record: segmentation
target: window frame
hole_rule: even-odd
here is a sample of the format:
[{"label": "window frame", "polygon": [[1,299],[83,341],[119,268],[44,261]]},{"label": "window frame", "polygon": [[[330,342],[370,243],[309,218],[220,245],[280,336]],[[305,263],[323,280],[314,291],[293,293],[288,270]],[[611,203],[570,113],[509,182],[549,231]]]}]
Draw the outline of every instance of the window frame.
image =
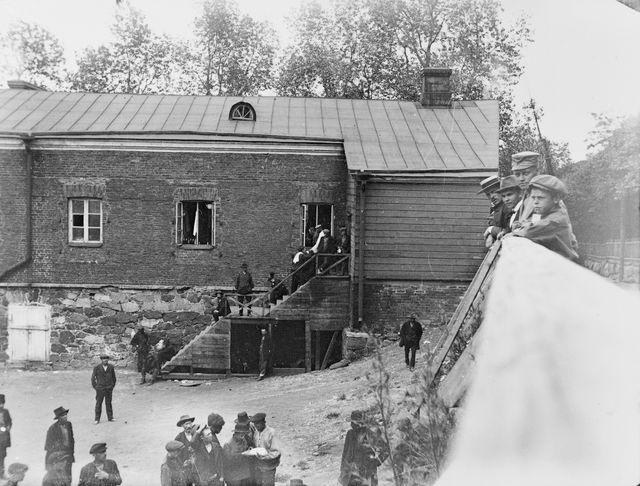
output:
[{"label": "window frame", "polygon": [[309,206],[315,206],[315,220],[317,223],[318,217],[318,206],[330,206],[330,227],[331,235],[334,235],[334,229],[335,207],[334,203],[315,203],[309,202],[307,203],[301,203],[302,209],[302,234],[301,232],[302,240],[302,246],[306,248],[315,245],[316,242],[310,242],[313,243],[309,246],[305,245],[306,240],[306,236],[309,229],[307,225],[309,210]]},{"label": "window frame", "polygon": [[[229,115],[229,120],[234,121],[256,121],[256,112],[252,105],[246,102],[240,102],[233,105],[230,110]],[[249,116],[235,116],[236,111],[242,108],[246,110]]]},{"label": "window frame", "polygon": [[[96,198],[75,197],[71,198],[68,198],[68,244],[72,246],[100,246],[103,244],[104,232],[104,215],[102,199]],[[73,213],[73,201],[83,201],[83,227],[73,225],[73,216],[80,213]],[[100,221],[100,227],[89,226],[89,215],[99,215]],[[89,213],[89,206],[91,201],[95,201],[99,203],[100,213]],[[73,237],[73,230],[77,228],[83,228],[83,240],[75,240]],[[89,240],[89,229],[99,229],[99,240]]]},{"label": "window frame", "polygon": [[[217,204],[215,200],[184,199],[175,202],[175,243],[177,247],[184,249],[212,249],[216,247],[217,229]],[[211,212],[211,244],[200,244],[182,243],[184,231],[183,204],[184,202],[201,204],[202,203],[212,205]]]}]

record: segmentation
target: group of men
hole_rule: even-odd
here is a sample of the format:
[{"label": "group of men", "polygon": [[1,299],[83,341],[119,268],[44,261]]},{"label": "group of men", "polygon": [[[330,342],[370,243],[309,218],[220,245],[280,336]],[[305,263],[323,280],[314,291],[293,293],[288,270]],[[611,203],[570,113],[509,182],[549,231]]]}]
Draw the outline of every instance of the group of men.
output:
[{"label": "group of men", "polygon": [[480,183],[482,188],[480,192],[484,192],[490,200],[491,206],[488,228],[484,232],[486,246],[490,246],[497,240],[506,236],[525,237],[552,250],[574,261],[578,260],[578,246],[566,207],[563,200],[568,194],[565,184],[555,176],[539,173],[539,153],[527,151],[514,154],[512,158],[512,175],[501,178],[494,176],[485,179]]},{"label": "group of men", "polygon": [[236,418],[232,438],[222,447],[217,437],[225,423],[223,417],[215,413],[208,414],[207,425],[199,426],[195,421],[195,417],[188,415],[182,415],[176,425],[183,430],[171,441],[166,444],[167,457],[161,468],[161,486],[250,486],[274,486],[276,470],[280,462],[281,452],[277,443],[274,429],[266,425],[266,413],[257,413],[251,417],[245,412],[240,412]]}]

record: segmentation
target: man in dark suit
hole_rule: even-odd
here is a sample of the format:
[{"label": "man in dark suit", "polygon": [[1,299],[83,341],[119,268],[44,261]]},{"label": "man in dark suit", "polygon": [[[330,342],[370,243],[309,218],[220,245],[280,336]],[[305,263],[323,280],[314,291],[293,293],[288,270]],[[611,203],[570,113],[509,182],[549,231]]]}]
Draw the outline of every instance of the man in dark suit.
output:
[{"label": "man in dark suit", "polygon": [[92,385],[96,392],[95,419],[95,424],[98,424],[100,420],[103,400],[104,400],[106,409],[107,417],[109,421],[114,421],[112,406],[112,393],[116,383],[115,371],[113,365],[108,364],[109,356],[105,354],[100,356],[101,364],[94,367],[91,380]]},{"label": "man in dark suit", "polygon": [[61,452],[65,454],[66,458],[65,472],[70,482],[72,477],[72,463],[75,462],[74,452],[75,444],[72,424],[67,420],[69,410],[62,407],[57,407],[54,412],[56,422],[50,426],[47,432],[45,444],[45,465],[48,470],[52,463],[51,457],[54,452]]},{"label": "man in dark suit", "polygon": [[6,456],[6,449],[11,446],[11,438],[10,433],[12,425],[12,420],[9,411],[4,408],[5,402],[5,395],[0,393],[0,478],[4,476],[5,468],[4,464]]},{"label": "man in dark suit", "polygon": [[409,320],[402,324],[400,331],[400,346],[405,348],[405,362],[407,367],[412,371],[415,369],[415,358],[416,352],[419,347],[420,340],[422,336],[423,330],[421,323],[416,320],[416,314],[412,313],[409,318]]}]

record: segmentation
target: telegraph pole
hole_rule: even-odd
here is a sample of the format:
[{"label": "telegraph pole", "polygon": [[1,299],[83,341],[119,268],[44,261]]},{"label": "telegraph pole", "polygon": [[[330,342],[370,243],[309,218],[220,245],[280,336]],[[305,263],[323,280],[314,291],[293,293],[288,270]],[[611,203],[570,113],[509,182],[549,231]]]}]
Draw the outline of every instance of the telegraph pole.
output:
[{"label": "telegraph pole", "polygon": [[543,139],[541,132],[539,124],[538,116],[536,110],[535,101],[531,97],[529,106],[532,110],[540,142],[542,146],[543,150],[543,156],[546,170],[547,174],[554,175],[553,168],[551,162],[551,157],[548,142],[544,137]]}]

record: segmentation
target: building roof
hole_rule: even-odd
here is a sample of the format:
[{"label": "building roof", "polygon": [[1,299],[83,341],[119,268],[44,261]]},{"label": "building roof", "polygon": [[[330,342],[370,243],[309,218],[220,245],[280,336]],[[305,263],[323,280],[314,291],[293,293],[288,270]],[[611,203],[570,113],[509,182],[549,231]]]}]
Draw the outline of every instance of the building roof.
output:
[{"label": "building roof", "polygon": [[[21,89],[0,89],[0,134],[86,135],[111,133],[125,136],[134,134],[158,138],[182,133],[269,137],[308,140],[342,140],[349,170],[381,172],[423,172],[496,170],[498,165],[498,104],[496,100],[476,101],[454,101],[452,108],[426,108],[415,102],[383,100],[364,100],[259,96],[252,97],[112,94],[55,92]],[[241,101],[251,104],[256,112],[256,122],[228,120],[231,106]]]}]

